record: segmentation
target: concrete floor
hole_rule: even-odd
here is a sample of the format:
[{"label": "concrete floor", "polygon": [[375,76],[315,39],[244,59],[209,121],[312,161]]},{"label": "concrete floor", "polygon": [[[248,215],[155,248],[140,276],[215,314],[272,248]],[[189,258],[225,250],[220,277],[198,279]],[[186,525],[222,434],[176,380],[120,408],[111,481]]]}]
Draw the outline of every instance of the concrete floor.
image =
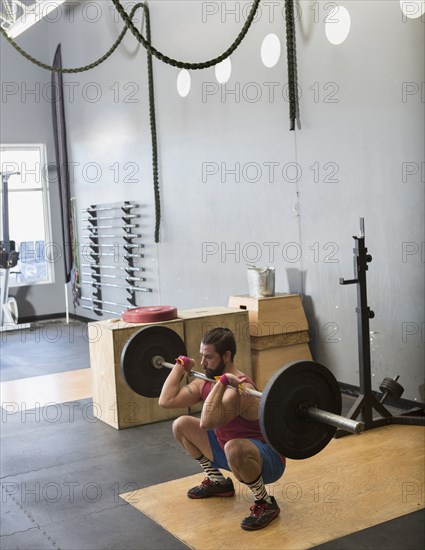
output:
[{"label": "concrete floor", "polygon": [[[179,549],[187,547],[147,517],[119,498],[120,493],[157,484],[200,472],[199,467],[176,444],[172,435],[170,421],[118,431],[93,417],[91,399],[58,405],[54,404],[40,409],[9,414],[2,408],[1,441],[1,474],[2,482],[0,546],[2,550],[29,549],[95,550],[118,549]],[[51,372],[55,363],[60,364],[60,371],[88,367],[88,344],[83,337],[70,341],[67,335],[55,342],[41,338],[39,342],[22,342],[21,334],[2,336],[1,361],[5,379],[13,379],[13,373],[35,376]],[[425,546],[425,514],[423,510],[319,546],[315,548],[334,550],[386,549],[422,550]],[[344,412],[349,409],[354,398],[343,396]],[[48,364],[48,372],[43,371],[43,364]],[[281,548],[276,540],[276,549]]]}]

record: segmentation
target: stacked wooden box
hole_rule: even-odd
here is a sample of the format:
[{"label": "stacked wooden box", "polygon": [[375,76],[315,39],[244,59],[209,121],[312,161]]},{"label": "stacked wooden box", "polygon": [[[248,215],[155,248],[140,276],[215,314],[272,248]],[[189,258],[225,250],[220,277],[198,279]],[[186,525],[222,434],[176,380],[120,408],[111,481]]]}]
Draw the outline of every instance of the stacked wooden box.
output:
[{"label": "stacked wooden box", "polygon": [[[89,323],[89,343],[92,378],[94,416],[117,429],[127,428],[172,418],[199,410],[200,406],[189,409],[164,409],[158,406],[158,399],[142,397],[130,389],[121,375],[121,354],[127,340],[136,332],[153,323],[127,323],[117,319]],[[248,315],[246,311],[222,307],[209,307],[200,309],[179,310],[177,320],[154,323],[172,329],[184,340],[188,355],[198,360],[201,337],[209,329],[221,326],[231,329],[235,334],[238,347],[236,362],[239,368],[248,374],[252,375],[249,337]]]},{"label": "stacked wooden box", "polygon": [[[106,320],[108,321],[91,322],[88,326],[90,362],[92,377],[93,403],[93,413],[95,417],[118,429],[127,428],[157,421],[173,418],[187,412],[186,409],[171,410],[159,407],[158,399],[142,397],[134,392],[126,383],[121,373],[121,354],[126,342],[133,334],[149,324],[138,323],[130,324],[118,319]],[[180,319],[158,323],[176,332],[184,340],[184,325]]]},{"label": "stacked wooden box", "polygon": [[299,360],[311,360],[312,358],[309,347],[308,323],[305,315],[300,296],[296,294],[277,294],[273,297],[255,298],[247,295],[239,296],[231,296],[229,300],[229,306],[240,310],[247,311],[249,316],[249,331],[251,347],[252,371],[254,380],[259,389],[262,390],[272,374],[290,361]]}]

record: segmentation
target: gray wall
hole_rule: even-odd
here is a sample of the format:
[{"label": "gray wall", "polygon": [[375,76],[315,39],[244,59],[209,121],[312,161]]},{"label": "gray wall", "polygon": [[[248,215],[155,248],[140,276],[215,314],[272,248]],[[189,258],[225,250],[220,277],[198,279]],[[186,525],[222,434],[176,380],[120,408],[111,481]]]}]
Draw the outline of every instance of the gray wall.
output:
[{"label": "gray wall", "polygon": [[[44,70],[29,62],[11,47],[3,37],[0,40],[1,109],[0,126],[0,142],[10,144],[44,143],[46,146],[47,164],[54,163],[54,144],[52,131],[51,104],[48,100],[51,92],[51,75],[49,71]],[[53,262],[55,283],[51,284],[41,284],[11,288],[9,293],[17,298],[20,317],[31,317],[63,312],[65,307],[64,286],[64,270],[62,258],[56,257]],[[18,42],[23,49],[29,51],[35,58],[48,62],[51,58],[49,45],[46,39],[47,34],[43,30],[43,22],[40,25],[29,29],[19,37]],[[49,198],[52,223],[52,239],[59,246],[55,248],[59,255],[62,246],[61,221],[59,206],[59,195],[55,170],[50,172],[52,179],[49,183]]]},{"label": "gray wall", "polygon": [[[142,231],[146,257],[143,262],[153,294],[140,296],[139,305],[173,304],[181,308],[227,304],[228,296],[247,293],[246,263],[276,266],[276,291],[302,293],[312,333],[314,358],[327,364],[341,382],[358,385],[355,286],[340,287],[339,277],[353,278],[353,235],[358,234],[360,216],[366,219],[367,245],[373,256],[368,275],[369,304],[377,315],[371,323],[373,385],[376,390],[383,377],[400,374],[407,398],[424,400],[423,371],[423,237],[423,141],[424,19],[404,19],[398,1],[340,1],[351,13],[351,31],[345,43],[335,47],[326,40],[323,21],[327,14],[324,2],[300,2],[302,16],[297,23],[298,72],[302,130],[288,132],[288,104],[286,98],[286,53],[272,70],[264,67],[259,54],[263,37],[271,31],[279,35],[285,48],[285,25],[281,7],[265,1],[260,16],[232,58],[233,70],[229,83],[220,89],[215,83],[214,70],[192,71],[192,90],[186,99],[176,94],[177,70],[154,59],[162,208],[161,244],[153,244],[154,216],[145,52],[129,33],[120,49],[104,64],[90,72],[64,77],[75,93],[66,106],[70,158],[76,165],[73,187],[79,212],[90,204],[134,199],[143,205]],[[244,21],[223,8],[234,2],[150,1],[154,46],[174,58],[200,62],[222,53],[238,33]],[[65,10],[57,24],[42,23],[23,40],[32,50],[50,59],[59,40],[62,44],[64,66],[79,66],[97,58],[109,48],[122,25],[107,2],[83,3],[75,9],[74,23]],[[17,62],[14,54],[16,79],[47,78],[25,60]],[[30,300],[37,313],[45,313],[45,299],[33,288]],[[50,144],[50,121],[47,116],[34,125]],[[59,289],[48,302],[52,312],[63,309]],[[131,174],[127,163],[137,163],[136,183],[124,182]],[[122,181],[115,184],[111,167],[117,162]],[[103,175],[97,182],[89,166],[100,165]],[[123,291],[110,292],[107,299],[123,302]],[[29,117],[40,117],[36,107],[16,126],[17,131]],[[205,18],[205,8],[218,11]],[[76,314],[89,315],[87,311],[77,307]],[[4,61],[9,71],[9,54]]]}]

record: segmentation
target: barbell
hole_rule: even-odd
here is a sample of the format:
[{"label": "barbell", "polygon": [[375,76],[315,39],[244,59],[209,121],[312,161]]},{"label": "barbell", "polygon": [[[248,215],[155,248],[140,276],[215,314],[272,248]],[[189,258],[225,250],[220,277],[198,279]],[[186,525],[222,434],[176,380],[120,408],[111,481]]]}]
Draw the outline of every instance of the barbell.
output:
[{"label": "barbell", "polygon": [[[338,383],[332,373],[325,366],[313,361],[302,360],[289,363],[276,372],[270,379],[262,392],[247,388],[247,393],[259,398],[260,428],[265,441],[280,454],[292,459],[305,459],[317,454],[327,445],[334,435],[337,428],[359,435],[364,429],[364,423],[341,416],[342,400]],[[157,325],[143,328],[131,336],[125,344],[121,354],[121,369],[124,380],[135,393],[144,397],[153,398],[159,397],[164,383],[174,365],[176,357],[187,354],[184,342],[176,332],[166,327]],[[205,375],[196,371],[189,371],[191,376],[216,383]]]}]

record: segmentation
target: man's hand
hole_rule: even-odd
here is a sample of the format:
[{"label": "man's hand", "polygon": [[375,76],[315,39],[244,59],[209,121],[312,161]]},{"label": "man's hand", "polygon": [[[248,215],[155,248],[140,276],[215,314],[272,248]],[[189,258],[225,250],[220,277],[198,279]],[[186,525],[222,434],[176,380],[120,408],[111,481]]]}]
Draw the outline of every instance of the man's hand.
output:
[{"label": "man's hand", "polygon": [[195,366],[195,362],[194,359],[181,355],[176,360],[176,364],[183,366],[186,372],[190,372]]},{"label": "man's hand", "polygon": [[182,387],[181,382],[195,364],[195,360],[180,355],[176,360],[175,364],[170,373],[167,377],[163,385],[159,399],[159,406],[166,408],[187,408],[192,406],[201,400],[201,381],[197,379]]},{"label": "man's hand", "polygon": [[[235,375],[230,373],[226,373],[222,376],[225,376],[228,382],[228,385],[238,390],[239,394],[244,395],[248,395],[246,388],[243,383],[249,378],[245,375],[238,377]],[[220,379],[220,376],[216,378]]]}]

